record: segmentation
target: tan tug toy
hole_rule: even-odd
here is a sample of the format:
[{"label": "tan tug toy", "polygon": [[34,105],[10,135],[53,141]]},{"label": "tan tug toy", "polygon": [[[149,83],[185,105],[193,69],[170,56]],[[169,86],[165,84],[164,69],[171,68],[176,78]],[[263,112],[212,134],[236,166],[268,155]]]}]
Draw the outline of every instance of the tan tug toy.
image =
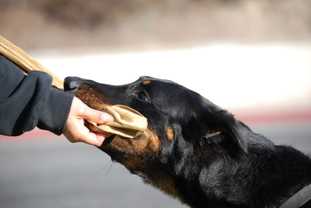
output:
[{"label": "tan tug toy", "polygon": [[[121,105],[112,105],[102,104],[101,109],[112,115],[115,120],[104,125],[97,125],[89,122],[87,126],[93,130],[96,129],[96,131],[102,131],[107,132],[111,134],[120,136],[124,138],[134,138],[140,135],[147,130],[148,123],[146,118],[141,114],[135,110],[127,106]],[[52,85],[59,89],[63,89],[64,81],[55,75],[48,69],[42,65],[20,48],[15,45],[0,35],[0,54],[4,56],[13,62],[23,70],[26,74],[32,71],[39,71],[47,73],[51,76],[53,80]]]}]

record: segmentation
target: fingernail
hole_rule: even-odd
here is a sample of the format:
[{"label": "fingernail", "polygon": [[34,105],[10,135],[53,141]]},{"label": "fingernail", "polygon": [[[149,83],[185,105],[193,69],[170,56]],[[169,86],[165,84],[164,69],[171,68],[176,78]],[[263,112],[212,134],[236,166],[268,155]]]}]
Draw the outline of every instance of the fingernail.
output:
[{"label": "fingernail", "polygon": [[101,120],[105,122],[112,121],[113,121],[113,117],[110,115],[106,113],[102,113],[101,116]]}]

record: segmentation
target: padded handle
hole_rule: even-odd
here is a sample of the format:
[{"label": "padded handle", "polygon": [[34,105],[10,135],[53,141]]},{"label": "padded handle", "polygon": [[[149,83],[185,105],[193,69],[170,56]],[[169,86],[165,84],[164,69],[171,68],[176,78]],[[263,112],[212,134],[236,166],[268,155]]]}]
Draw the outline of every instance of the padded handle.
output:
[{"label": "padded handle", "polygon": [[52,85],[60,89],[63,89],[64,83],[64,81],[60,78],[55,75],[48,69],[42,65],[34,59],[23,50],[17,46],[0,35],[0,54],[1,54],[6,57],[20,67],[26,74],[32,71],[40,71],[45,72],[51,76],[53,80]]}]

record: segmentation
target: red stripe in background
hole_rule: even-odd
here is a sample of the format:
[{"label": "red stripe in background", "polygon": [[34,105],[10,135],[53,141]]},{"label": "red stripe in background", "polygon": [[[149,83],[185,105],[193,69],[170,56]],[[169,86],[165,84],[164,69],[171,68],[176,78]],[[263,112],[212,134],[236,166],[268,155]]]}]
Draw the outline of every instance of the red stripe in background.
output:
[{"label": "red stripe in background", "polygon": [[238,119],[246,123],[257,124],[261,124],[268,123],[266,124],[275,123],[298,123],[311,122],[311,107],[310,109],[294,110],[296,111],[285,110],[261,111],[257,109],[252,111],[237,111],[235,114]]},{"label": "red stripe in background", "polygon": [[[259,112],[259,109],[253,110],[243,111],[235,110],[231,111],[235,114],[236,118],[244,122],[244,123],[257,125],[260,124],[285,123],[304,123],[311,122],[311,108],[309,109],[299,110],[293,111],[285,110],[279,111],[275,110],[271,111],[265,111]],[[52,139],[56,137],[55,135],[49,132],[37,129],[29,132],[24,133],[22,136],[12,137],[0,136],[0,140],[11,141],[17,141],[23,139],[23,140],[27,139],[44,138],[48,138]]]},{"label": "red stripe in background", "polygon": [[56,137],[58,137],[52,133],[38,129],[34,129],[34,130],[27,132],[19,136],[1,136],[0,134],[0,141],[17,141],[30,139],[34,139],[45,138],[52,139]]}]

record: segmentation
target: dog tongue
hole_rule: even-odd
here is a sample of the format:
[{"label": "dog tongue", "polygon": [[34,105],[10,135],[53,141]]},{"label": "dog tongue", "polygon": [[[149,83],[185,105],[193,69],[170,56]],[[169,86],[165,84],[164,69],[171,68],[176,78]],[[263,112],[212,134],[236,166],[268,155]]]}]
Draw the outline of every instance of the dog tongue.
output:
[{"label": "dog tongue", "polygon": [[107,124],[101,125],[97,125],[94,123],[89,122],[88,127],[92,130],[98,132],[105,132],[127,138],[133,138],[139,135],[147,129],[148,124],[147,120],[142,114],[135,110],[127,106],[121,105],[110,105],[102,104],[100,109],[110,114],[114,119],[114,121],[106,123]]}]

